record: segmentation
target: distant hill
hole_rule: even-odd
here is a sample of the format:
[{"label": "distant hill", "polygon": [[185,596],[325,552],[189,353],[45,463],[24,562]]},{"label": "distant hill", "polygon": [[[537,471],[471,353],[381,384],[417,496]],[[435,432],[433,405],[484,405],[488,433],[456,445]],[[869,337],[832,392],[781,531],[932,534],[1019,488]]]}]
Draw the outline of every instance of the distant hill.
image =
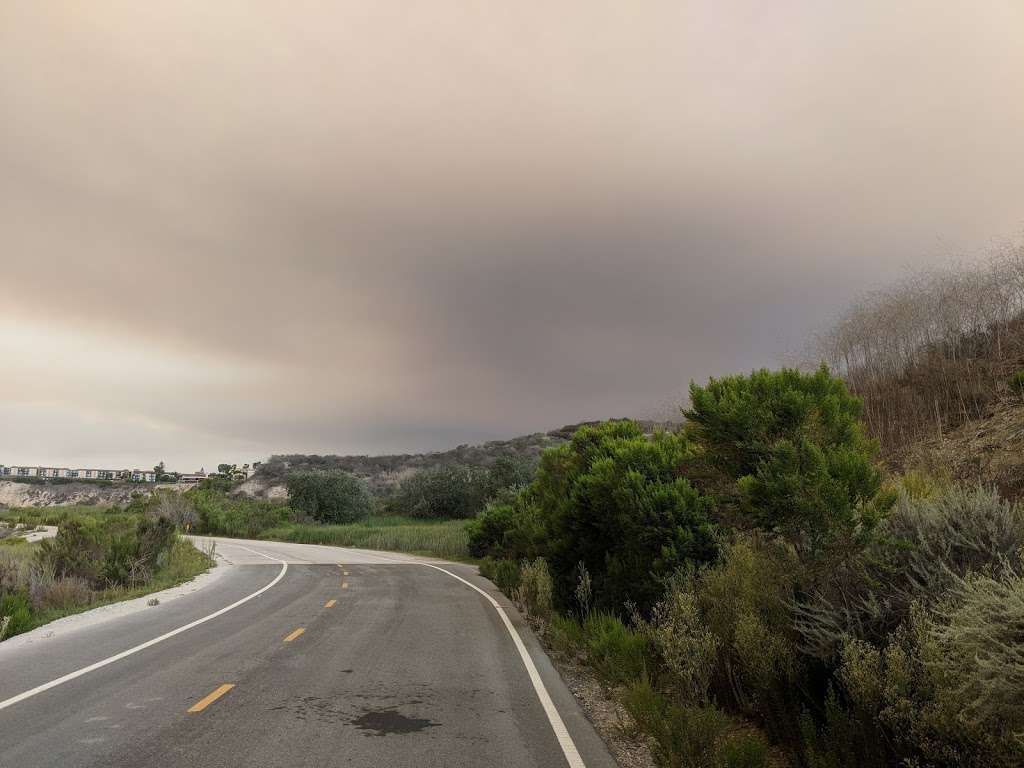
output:
[{"label": "distant hill", "polygon": [[[546,432],[487,442],[479,445],[461,445],[450,450],[426,453],[371,456],[363,455],[275,455],[259,466],[254,476],[239,487],[239,491],[248,495],[278,497],[283,496],[283,487],[289,473],[307,470],[343,470],[366,480],[373,492],[379,494],[386,492],[407,477],[419,471],[454,464],[477,467],[489,467],[500,457],[511,457],[529,461],[537,461],[544,450],[567,442],[575,431],[582,426],[599,422],[585,422],[566,426]],[[637,421],[646,431],[677,426],[671,422]]]}]

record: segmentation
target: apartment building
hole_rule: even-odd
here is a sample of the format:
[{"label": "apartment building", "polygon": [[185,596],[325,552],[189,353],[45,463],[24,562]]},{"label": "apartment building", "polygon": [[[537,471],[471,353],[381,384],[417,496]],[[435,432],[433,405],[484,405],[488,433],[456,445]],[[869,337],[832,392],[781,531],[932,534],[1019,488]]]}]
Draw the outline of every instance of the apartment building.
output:
[{"label": "apartment building", "polygon": [[69,468],[7,465],[0,465],[0,477],[54,479],[107,480],[129,480],[135,482],[156,482],[155,472],[135,469],[131,470],[87,469],[73,469]]}]

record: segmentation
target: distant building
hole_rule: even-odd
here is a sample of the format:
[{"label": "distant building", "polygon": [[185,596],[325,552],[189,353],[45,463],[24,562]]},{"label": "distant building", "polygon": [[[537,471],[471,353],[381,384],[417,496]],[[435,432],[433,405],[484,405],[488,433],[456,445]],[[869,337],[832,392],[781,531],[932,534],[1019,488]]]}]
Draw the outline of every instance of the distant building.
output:
[{"label": "distant building", "polygon": [[204,470],[200,470],[200,472],[183,474],[178,478],[178,483],[184,485],[196,485],[207,478],[207,475]]},{"label": "distant building", "polygon": [[154,471],[138,470],[75,469],[56,467],[44,467],[8,465],[0,465],[0,477],[55,479],[108,480],[122,479],[137,482],[155,482],[156,478]]}]

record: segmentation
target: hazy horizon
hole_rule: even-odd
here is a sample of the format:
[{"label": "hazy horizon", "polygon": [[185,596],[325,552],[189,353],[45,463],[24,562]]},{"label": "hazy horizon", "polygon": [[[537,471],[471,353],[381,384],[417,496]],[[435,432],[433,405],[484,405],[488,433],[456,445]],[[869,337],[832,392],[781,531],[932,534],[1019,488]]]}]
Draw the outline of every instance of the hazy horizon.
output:
[{"label": "hazy horizon", "polygon": [[406,453],[506,438],[612,416],[661,417],[682,400],[688,381],[778,364],[855,297],[917,267],[973,256],[1024,231],[1024,101],[1013,95],[1024,78],[1024,6],[1016,2],[965,3],[651,2],[641,6],[563,0],[552,4],[290,2],[283,4],[113,1],[99,5],[8,0],[0,12],[0,319],[0,463],[147,467],[161,460],[179,471],[262,459],[273,453]]}]

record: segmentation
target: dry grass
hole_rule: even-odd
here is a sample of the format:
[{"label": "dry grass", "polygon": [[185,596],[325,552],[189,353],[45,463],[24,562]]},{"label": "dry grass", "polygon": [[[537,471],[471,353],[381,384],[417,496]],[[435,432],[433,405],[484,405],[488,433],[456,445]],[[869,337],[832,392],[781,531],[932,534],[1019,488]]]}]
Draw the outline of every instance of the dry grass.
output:
[{"label": "dry grass", "polygon": [[1002,249],[984,263],[920,272],[889,288],[868,295],[845,312],[832,328],[815,340],[813,355],[844,377],[852,391],[864,401],[864,421],[887,455],[897,453],[912,443],[941,436],[947,430],[986,416],[993,403],[1010,390],[1010,377],[1024,366],[1024,244]]},{"label": "dry grass", "polygon": [[946,432],[941,436],[923,440],[896,453],[892,458],[893,467],[903,471],[917,469],[936,477],[972,485],[979,484],[997,488],[1003,497],[1012,500],[1024,500],[1024,402],[1008,396],[996,403],[984,418],[970,421]]}]

